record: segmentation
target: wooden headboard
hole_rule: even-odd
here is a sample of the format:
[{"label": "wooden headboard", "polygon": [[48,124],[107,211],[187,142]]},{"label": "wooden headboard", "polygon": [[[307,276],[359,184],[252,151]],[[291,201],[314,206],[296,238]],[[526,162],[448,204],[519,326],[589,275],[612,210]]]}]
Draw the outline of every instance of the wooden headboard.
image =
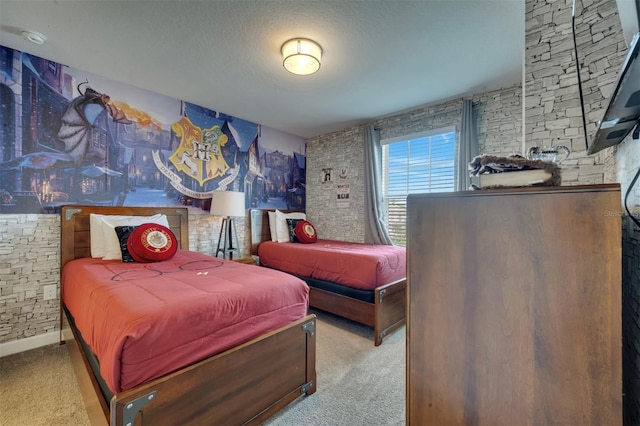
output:
[{"label": "wooden headboard", "polygon": [[68,261],[78,258],[91,257],[90,242],[90,214],[150,216],[156,214],[162,214],[166,215],[169,225],[178,242],[178,248],[188,249],[189,245],[188,238],[188,207],[173,207],[169,208],[157,207],[124,207],[102,206],[70,206],[61,207],[61,220],[60,263],[61,269]]},{"label": "wooden headboard", "polygon": [[[250,212],[250,245],[251,255],[258,255],[258,247],[263,241],[271,240],[268,212],[274,212],[276,209],[251,209]],[[305,212],[301,210],[279,210],[284,213],[297,212]]]}]

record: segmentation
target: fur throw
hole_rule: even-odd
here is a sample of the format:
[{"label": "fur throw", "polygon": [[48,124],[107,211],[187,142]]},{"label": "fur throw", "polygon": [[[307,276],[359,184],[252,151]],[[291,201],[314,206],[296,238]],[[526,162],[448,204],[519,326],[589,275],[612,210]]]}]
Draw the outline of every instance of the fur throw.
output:
[{"label": "fur throw", "polygon": [[469,171],[471,176],[493,173],[504,173],[525,170],[541,169],[546,171],[550,176],[546,181],[535,184],[534,186],[559,186],[561,183],[561,170],[559,165],[553,162],[538,160],[530,160],[520,155],[513,155],[505,157],[500,157],[492,155],[481,155],[474,158],[469,164]]}]

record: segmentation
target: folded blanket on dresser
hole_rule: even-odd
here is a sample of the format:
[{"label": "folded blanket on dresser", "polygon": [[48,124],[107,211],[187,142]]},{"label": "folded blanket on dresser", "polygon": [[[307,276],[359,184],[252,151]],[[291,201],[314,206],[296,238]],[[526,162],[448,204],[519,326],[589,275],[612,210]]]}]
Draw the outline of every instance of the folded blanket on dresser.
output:
[{"label": "folded blanket on dresser", "polygon": [[469,171],[471,177],[480,177],[480,182],[482,182],[482,176],[499,174],[505,179],[492,179],[493,182],[504,182],[487,185],[480,185],[472,184],[472,189],[486,189],[519,186],[529,186],[527,185],[515,185],[511,184],[513,175],[508,174],[524,171],[539,170],[545,172],[540,175],[545,177],[531,186],[559,186],[561,183],[561,170],[559,165],[553,162],[538,160],[531,160],[519,155],[513,155],[505,157],[501,157],[492,155],[481,155],[474,158],[468,165]]}]

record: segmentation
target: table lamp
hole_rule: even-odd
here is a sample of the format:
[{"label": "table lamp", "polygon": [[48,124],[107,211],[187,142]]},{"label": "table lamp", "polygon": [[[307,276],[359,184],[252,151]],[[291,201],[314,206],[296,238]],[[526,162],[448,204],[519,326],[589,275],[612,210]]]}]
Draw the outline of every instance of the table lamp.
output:
[{"label": "table lamp", "polygon": [[218,190],[212,192],[210,215],[223,217],[215,256],[218,257],[218,253],[222,252],[225,259],[232,259],[232,253],[235,251],[240,258],[240,249],[235,220],[235,217],[243,217],[245,214],[245,197],[243,192],[225,191]]}]

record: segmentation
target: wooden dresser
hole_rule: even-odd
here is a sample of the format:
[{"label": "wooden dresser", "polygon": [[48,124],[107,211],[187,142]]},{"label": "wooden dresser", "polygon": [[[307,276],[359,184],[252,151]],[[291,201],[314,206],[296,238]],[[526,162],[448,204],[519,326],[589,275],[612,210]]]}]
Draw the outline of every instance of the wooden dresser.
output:
[{"label": "wooden dresser", "polygon": [[407,424],[415,426],[438,425],[622,425],[621,313],[621,198],[619,184],[589,186],[516,189],[416,195],[409,195],[407,209],[408,288],[407,334]]}]

